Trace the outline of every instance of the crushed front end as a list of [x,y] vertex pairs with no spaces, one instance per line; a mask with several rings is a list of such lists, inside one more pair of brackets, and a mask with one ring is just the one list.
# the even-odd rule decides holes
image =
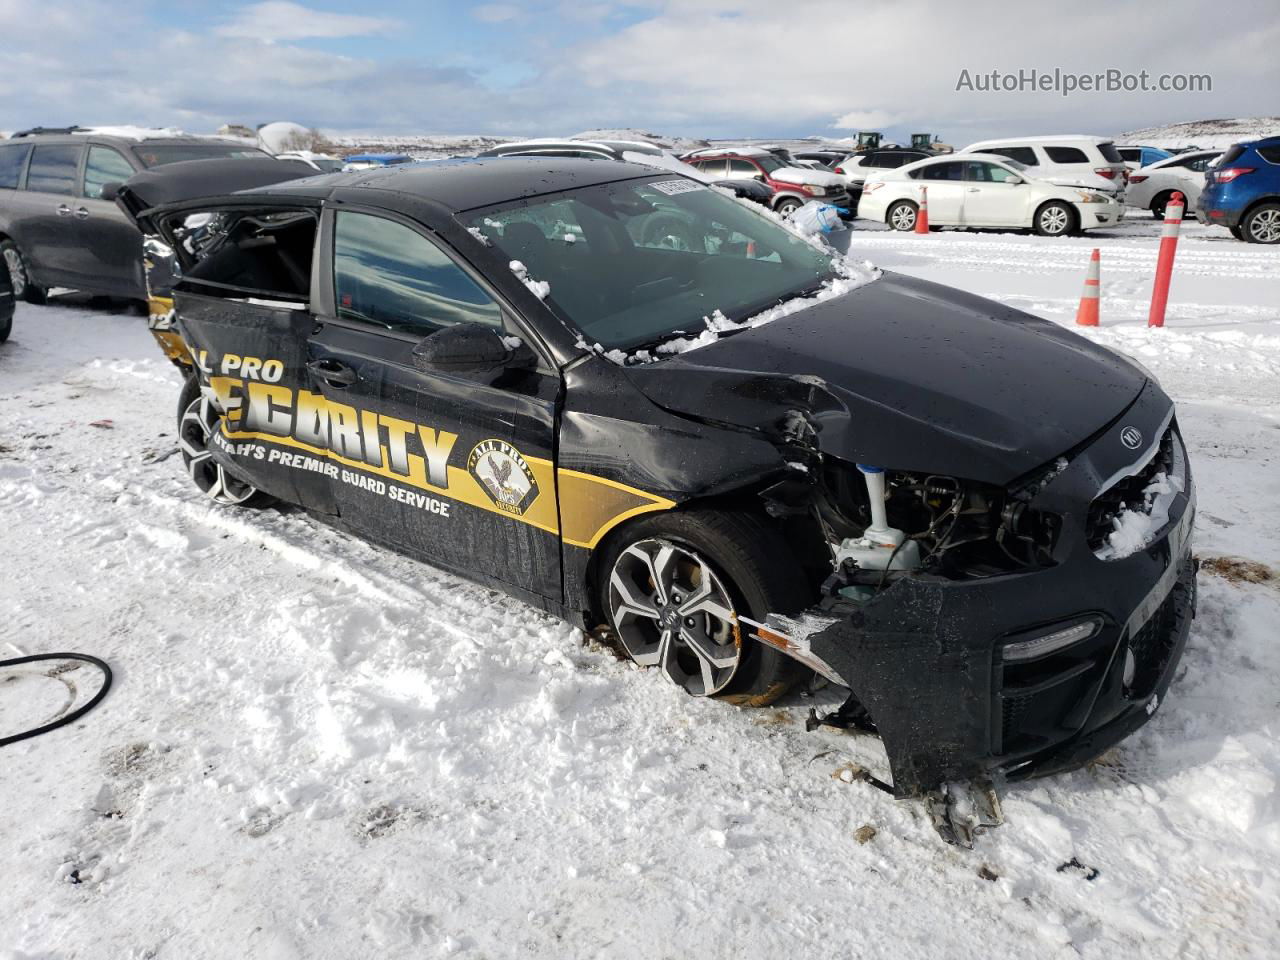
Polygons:
[[851,689],[846,715],[866,718],[882,738],[889,758],[895,796],[924,796],[946,782],[1019,780],[1077,767],[1105,751],[1149,719],[1165,696],[1183,649],[1195,607],[1195,565],[1190,550],[1196,499],[1186,455],[1168,397],[1151,382],[1122,416],[1075,449],[1004,490],[945,477],[887,473],[888,519],[907,530],[911,551],[883,542],[894,555],[877,564],[867,558],[869,541],[836,528],[845,518],[852,527],[868,517],[856,498],[858,474],[841,464],[849,478],[843,490],[828,481],[823,496],[844,509],[827,510],[823,521],[836,563],[820,605],[797,618],[772,618],[759,635]]

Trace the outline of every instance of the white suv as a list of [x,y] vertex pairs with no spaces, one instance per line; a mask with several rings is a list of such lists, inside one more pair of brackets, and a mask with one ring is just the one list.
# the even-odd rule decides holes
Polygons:
[[996,154],[1015,160],[1027,167],[1031,176],[1060,185],[1080,186],[1117,194],[1122,193],[1127,182],[1128,169],[1112,141],[1102,137],[1079,135],[1063,135],[989,140],[970,144],[960,152]]

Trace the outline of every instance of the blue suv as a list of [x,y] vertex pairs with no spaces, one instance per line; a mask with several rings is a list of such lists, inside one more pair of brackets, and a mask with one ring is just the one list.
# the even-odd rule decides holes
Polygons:
[[1199,202],[1200,217],[1205,223],[1225,225],[1236,238],[1258,243],[1280,244],[1280,137],[1270,137],[1252,142],[1236,144],[1224,153],[1215,166],[1206,170],[1206,185]]

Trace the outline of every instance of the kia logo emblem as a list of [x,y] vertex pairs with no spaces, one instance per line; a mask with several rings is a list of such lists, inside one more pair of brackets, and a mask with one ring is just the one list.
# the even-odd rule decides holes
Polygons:
[[1121,432],[1120,437],[1122,444],[1127,448],[1131,450],[1136,450],[1141,446],[1143,438],[1141,433],[1136,427],[1130,426],[1126,426]]

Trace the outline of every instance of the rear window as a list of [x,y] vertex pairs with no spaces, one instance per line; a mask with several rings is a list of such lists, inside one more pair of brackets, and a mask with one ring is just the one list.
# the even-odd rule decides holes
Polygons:
[[13,189],[17,188],[26,159],[31,148],[29,144],[2,144],[0,148],[0,188]]
[[1240,157],[1245,151],[1244,145],[1236,144],[1229,148],[1222,156],[1218,165],[1224,167],[1228,166]]
[[[1098,148],[1103,157],[1110,163],[1119,163],[1123,162],[1122,158],[1113,143],[1103,143],[1098,145]],[[1140,160],[1143,152],[1139,149],[1136,156],[1132,159]]]
[[34,147],[28,170],[27,190],[53,194],[74,195],[81,149],[79,145],[42,144]]
[[1088,162],[1088,158],[1082,150],[1073,147],[1053,146],[1045,146],[1045,151],[1050,161],[1062,164],[1082,164]]
[[1038,166],[1038,160],[1033,148],[1024,146],[994,148],[986,152],[1007,157],[1028,166]]
[[1280,165],[1280,146],[1269,146],[1267,147],[1258,147],[1257,152],[1261,157],[1269,163]]
[[133,147],[134,152],[146,167],[154,167],[176,162],[203,159],[260,157],[269,156],[263,151],[234,143],[222,144],[153,144],[145,143]]

